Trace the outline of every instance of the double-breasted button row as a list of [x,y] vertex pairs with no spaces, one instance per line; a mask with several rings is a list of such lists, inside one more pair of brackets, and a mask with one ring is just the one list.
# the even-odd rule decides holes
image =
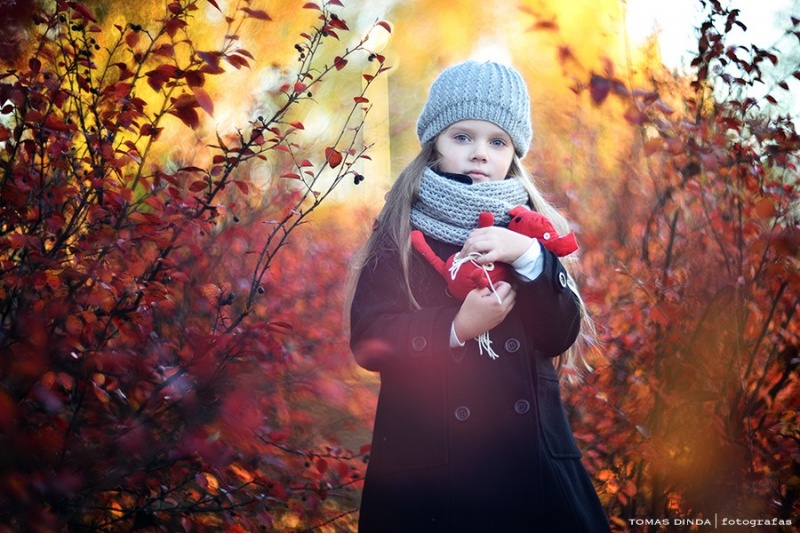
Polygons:
[[[529,412],[531,407],[530,401],[526,399],[520,399],[514,403],[513,409],[518,415],[523,415]],[[454,416],[457,421],[462,422],[468,420],[471,415],[469,407],[461,405],[454,410]]]
[[427,342],[426,338],[421,336],[417,336],[412,339],[411,344],[413,351],[420,352],[426,348]]
[[511,353],[515,353],[520,349],[521,345],[520,341],[516,338],[509,338],[504,345],[506,352]]

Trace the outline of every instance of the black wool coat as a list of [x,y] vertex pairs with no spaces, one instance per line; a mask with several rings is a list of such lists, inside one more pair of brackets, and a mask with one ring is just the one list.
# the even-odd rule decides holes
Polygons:
[[[450,349],[450,326],[461,304],[447,294],[445,280],[414,251],[411,262],[411,285],[421,309],[413,310],[405,296],[399,258],[390,254],[363,268],[358,281],[351,310],[351,348],[360,366],[380,373],[381,382],[371,452],[362,498],[359,526],[361,532],[589,532],[606,531],[610,528],[594,487],[584,467],[560,399],[559,382],[551,360],[571,346],[579,333],[580,313],[577,299],[568,285],[565,269],[554,254],[544,249],[544,272],[533,282],[516,281],[517,297],[514,307],[502,323],[490,331],[491,346],[500,357],[493,361],[472,339],[462,348]],[[460,248],[428,238],[428,243],[444,259]]]

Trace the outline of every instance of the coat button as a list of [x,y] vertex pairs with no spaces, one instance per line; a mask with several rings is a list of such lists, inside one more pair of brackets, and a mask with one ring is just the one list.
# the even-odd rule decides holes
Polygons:
[[567,278],[566,274],[562,271],[561,270],[558,274],[558,281],[560,285],[563,289],[567,287]]
[[504,346],[505,350],[509,353],[513,353],[517,352],[520,348],[521,344],[519,340],[515,338],[511,338],[506,341]]
[[412,339],[412,346],[413,350],[419,352],[425,349],[427,345],[427,340],[421,336],[417,336]]
[[517,414],[522,415],[526,413],[530,410],[530,401],[523,399],[521,399],[516,402],[514,406],[514,410]]
[[462,422],[467,420],[470,416],[470,409],[466,406],[459,406],[455,411],[455,417],[458,421]]

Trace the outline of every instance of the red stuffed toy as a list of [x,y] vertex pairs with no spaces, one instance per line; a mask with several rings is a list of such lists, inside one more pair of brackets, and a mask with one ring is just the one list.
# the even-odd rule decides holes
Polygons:
[[[414,229],[411,233],[411,244],[436,270],[446,281],[450,294],[460,300],[464,300],[471,290],[477,288],[494,287],[498,282],[510,279],[510,266],[502,262],[482,266],[472,259],[459,257],[458,253],[452,255],[445,261],[438,257],[425,240],[424,233]],[[542,214],[522,206],[518,206],[509,211],[512,218],[508,226],[510,230],[539,240],[542,245],[559,256],[565,256],[579,249],[574,233],[570,232],[560,237],[551,221]],[[495,220],[491,212],[482,212],[479,216],[478,227],[482,228],[492,226]]]
[[[422,255],[446,281],[449,294],[462,301],[472,289],[489,287],[493,289],[498,282],[510,279],[512,266],[499,262],[487,265],[480,265],[476,260],[479,254],[474,257],[461,258],[459,253],[453,254],[445,261],[438,257],[428,244],[423,233],[418,230],[411,230],[411,243],[414,249]],[[522,206],[517,206],[508,213],[513,217],[508,227],[512,231],[537,239],[547,248],[559,256],[564,256],[576,251],[578,247],[574,234],[570,232],[564,236],[559,236],[549,219],[543,215]],[[485,350],[492,359],[498,358],[498,354],[492,349],[488,331],[476,337],[482,355]],[[478,227],[482,228],[494,225],[494,215],[490,212],[481,212],[479,216]]]
[[508,212],[513,217],[508,226],[509,229],[527,236],[538,239],[543,246],[560,257],[568,255],[578,250],[579,246],[573,232],[569,232],[563,236],[559,236],[551,221],[541,213],[529,209],[523,206],[517,206]]
[[[449,293],[454,297],[463,301],[471,290],[477,288],[493,287],[500,281],[508,279],[510,266],[499,262],[483,266],[469,258],[461,258],[458,253],[452,255],[445,261],[438,257],[425,240],[424,234],[416,229],[411,231],[411,244],[434,268],[446,280]],[[489,212],[482,212],[479,217],[478,228],[492,226],[494,222],[494,216]]]

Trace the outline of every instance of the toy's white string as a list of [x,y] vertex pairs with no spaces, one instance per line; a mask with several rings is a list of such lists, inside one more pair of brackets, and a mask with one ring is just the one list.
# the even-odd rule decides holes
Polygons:
[[[464,263],[469,262],[482,269],[487,280],[490,289],[497,299],[499,304],[503,302],[496,291],[491,278],[488,272],[494,269],[494,264],[490,263],[486,265],[478,264],[477,259],[482,255],[477,252],[473,252],[464,257],[460,257],[460,253],[456,253],[451,266],[449,270],[452,280],[455,280],[459,269]],[[479,348],[479,353],[482,355],[485,351],[492,359],[496,359],[500,356],[491,347],[492,342],[488,330],[475,338],[478,342]]]
[[452,264],[449,269],[452,280],[455,280],[460,267],[466,262],[470,262],[477,267],[481,267],[488,282],[489,287],[497,299],[499,304],[503,302],[496,291],[491,278],[488,272],[494,270],[494,264],[490,263],[485,265],[478,263],[477,259],[482,255],[477,252],[472,252],[462,258],[459,251],[455,256]]

